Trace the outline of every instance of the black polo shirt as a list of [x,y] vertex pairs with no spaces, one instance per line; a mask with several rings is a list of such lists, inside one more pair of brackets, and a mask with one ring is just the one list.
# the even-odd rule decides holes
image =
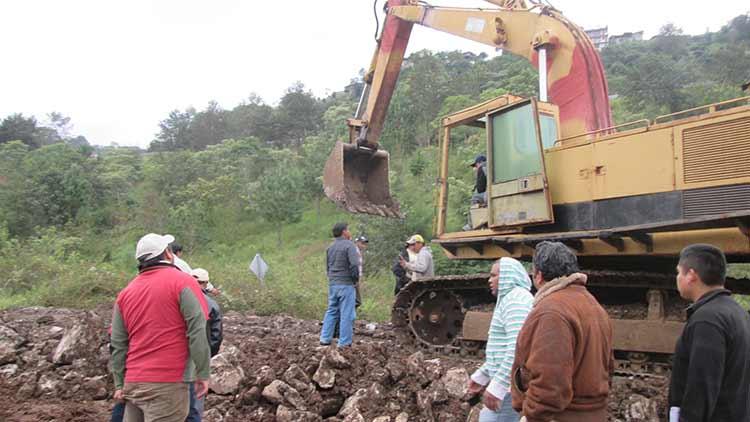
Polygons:
[[750,315],[731,297],[731,293],[724,288],[707,293],[687,309],[688,319],[683,332],[676,345],[669,394],[669,407],[680,407],[680,422],[729,422],[750,421]]

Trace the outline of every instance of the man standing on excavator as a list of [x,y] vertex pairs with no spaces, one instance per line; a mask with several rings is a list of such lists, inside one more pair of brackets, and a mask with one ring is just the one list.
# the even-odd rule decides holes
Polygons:
[[486,156],[480,153],[470,165],[474,170],[476,174],[476,180],[474,188],[474,193],[471,199],[471,204],[486,204],[487,200],[486,193],[487,182],[486,171]]

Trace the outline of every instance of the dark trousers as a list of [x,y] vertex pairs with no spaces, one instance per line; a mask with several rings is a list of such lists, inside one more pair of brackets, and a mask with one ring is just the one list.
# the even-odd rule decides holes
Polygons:
[[110,421],[113,422],[123,422],[124,415],[125,409],[125,403],[123,402],[116,402],[115,405],[112,410],[112,413]]

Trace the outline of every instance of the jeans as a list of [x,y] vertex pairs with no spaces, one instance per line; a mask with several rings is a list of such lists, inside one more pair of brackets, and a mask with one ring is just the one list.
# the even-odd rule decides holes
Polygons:
[[204,409],[205,397],[199,398],[201,399],[196,399],[195,390],[195,386],[194,382],[189,384],[190,402],[190,408],[189,413],[186,419],[186,422],[201,422]]
[[110,422],[123,422],[124,415],[125,409],[125,402],[116,402],[112,410],[112,414],[111,417]]
[[512,407],[512,401],[511,394],[507,393],[503,399],[500,409],[496,412],[485,407],[481,409],[478,422],[517,422],[520,420],[520,416]]
[[356,316],[355,311],[356,293],[354,285],[335,285],[329,285],[328,300],[328,307],[323,319],[323,325],[320,337],[320,342],[326,344],[331,343],[333,336],[336,323],[339,322],[340,332],[338,343],[339,347],[349,346],[352,342],[353,330],[353,323]]

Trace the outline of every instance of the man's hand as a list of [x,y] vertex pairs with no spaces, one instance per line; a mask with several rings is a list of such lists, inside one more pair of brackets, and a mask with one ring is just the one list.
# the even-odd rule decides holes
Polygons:
[[470,379],[469,380],[468,385],[467,387],[469,396],[473,396],[479,394],[483,390],[484,386]]
[[122,389],[118,389],[114,392],[113,397],[113,399],[118,402],[124,402],[124,392]]
[[194,383],[196,398],[201,398],[205,396],[208,392],[209,384],[209,380],[196,380]]
[[406,263],[406,260],[402,257],[404,256],[399,256],[399,264],[402,268],[406,268],[407,261]]
[[482,399],[484,406],[493,411],[497,412],[500,408],[502,404],[502,399],[500,399],[491,394],[489,391],[485,390]]

